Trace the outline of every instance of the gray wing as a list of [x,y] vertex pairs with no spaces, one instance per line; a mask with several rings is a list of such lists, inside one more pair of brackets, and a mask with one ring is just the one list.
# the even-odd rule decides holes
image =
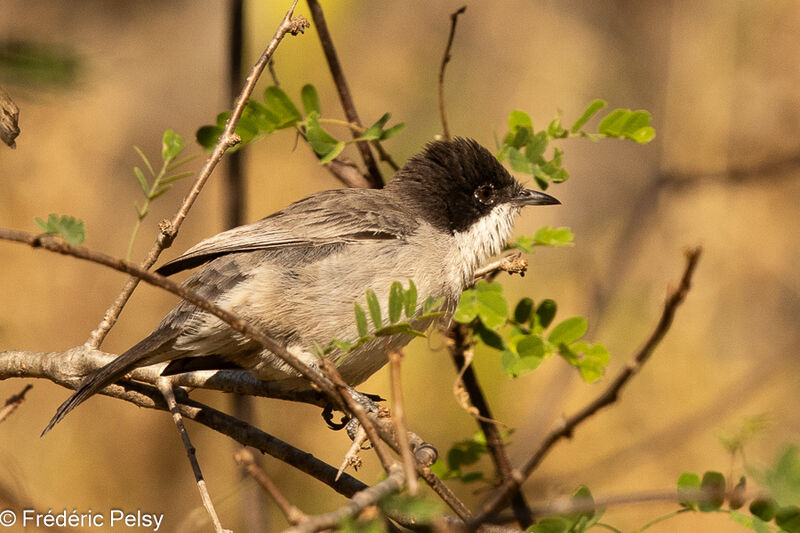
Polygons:
[[198,266],[223,255],[250,251],[297,247],[315,247],[353,243],[366,240],[400,239],[411,233],[416,225],[415,217],[389,200],[384,190],[341,189],[321,192],[299,201],[276,213],[254,223],[229,230],[202,241],[177,258],[162,265],[156,272],[168,275]]

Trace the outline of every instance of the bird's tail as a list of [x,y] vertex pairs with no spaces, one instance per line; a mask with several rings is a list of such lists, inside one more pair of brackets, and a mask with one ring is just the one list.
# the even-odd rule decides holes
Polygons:
[[132,370],[145,364],[145,360],[151,355],[149,351],[141,349],[141,343],[139,343],[104,366],[88,375],[70,397],[58,407],[57,411],[41,434],[42,437],[71,411],[90,397],[107,386],[115,382]]

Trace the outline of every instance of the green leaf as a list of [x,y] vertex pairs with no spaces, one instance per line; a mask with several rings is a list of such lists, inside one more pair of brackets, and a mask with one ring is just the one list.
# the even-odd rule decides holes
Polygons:
[[627,138],[636,142],[640,144],[644,144],[648,143],[655,138],[655,129],[649,126],[645,126],[625,136]]
[[166,185],[160,187],[154,191],[153,192],[147,199],[151,201],[156,199],[168,191],[171,187],[170,185]]
[[536,309],[536,320],[537,324],[541,329],[545,329],[549,327],[557,312],[557,305],[555,301],[551,299],[545,299],[540,303]]
[[306,122],[306,137],[311,147],[320,158],[320,163],[323,164],[333,160],[343,149],[346,144],[338,141],[320,127],[319,118],[317,113],[313,112],[308,115]]
[[579,354],[576,365],[579,370],[584,381],[588,383],[592,383],[603,377],[605,369],[610,359],[608,351],[602,344],[598,343],[591,344],[584,342],[578,342],[569,347],[570,351],[574,354]]
[[270,86],[265,90],[264,97],[266,103],[270,110],[278,117],[277,129],[281,129],[293,126],[302,120],[302,116],[294,104],[282,89],[276,86]]
[[389,113],[385,113],[380,119],[367,129],[355,140],[363,141],[380,140],[382,137],[383,127],[392,115]]
[[36,217],[35,221],[43,231],[45,233],[58,235],[62,237],[69,243],[76,246],[80,244],[85,240],[86,234],[85,227],[83,221],[71,216],[64,215],[60,216],[56,214],[49,214],[46,222],[40,218]]
[[480,281],[475,285],[476,297],[478,305],[477,314],[484,326],[491,329],[495,329],[505,324],[508,314],[508,306],[506,301],[502,294],[502,286],[498,283],[488,283],[485,281]]
[[277,115],[264,105],[257,101],[253,100],[249,100],[244,109],[237,130],[237,132],[240,126],[246,128],[249,133],[256,134],[259,132],[269,133],[275,131],[278,127],[280,120]]
[[573,133],[578,132],[583,125],[589,120],[601,109],[607,106],[607,101],[600,99],[595,99],[586,108],[580,118],[575,121],[569,130]]
[[380,328],[375,331],[375,336],[388,336],[400,334],[408,334],[419,337],[425,337],[424,333],[414,330],[410,323],[398,323]]
[[586,332],[588,328],[588,324],[585,318],[581,317],[573,317],[565,320],[555,326],[548,337],[548,340],[555,345],[565,344],[568,345],[580,339]]
[[348,352],[353,349],[355,345],[349,342],[345,341],[338,340],[334,340],[333,339],[332,344],[339,349],[344,352]]
[[565,138],[568,134],[567,130],[564,129],[561,124],[561,112],[559,109],[559,115],[550,122],[547,129],[547,133],[550,138],[555,139],[561,138]]
[[678,499],[681,506],[691,509],[696,510],[698,503],[696,493],[700,488],[700,478],[696,473],[690,472],[684,472],[679,476],[677,485]]
[[782,507],[776,512],[775,519],[775,523],[783,530],[789,533],[800,533],[800,508],[796,505],[789,505],[791,506]]
[[478,471],[473,472],[469,472],[464,474],[459,478],[462,483],[471,483],[483,480],[484,476],[482,472]]
[[137,179],[146,198],[149,194],[149,190],[150,188],[142,170],[138,167],[134,167],[134,172]]
[[366,290],[366,300],[371,318],[374,326],[376,329],[382,327],[382,321],[380,305],[377,297],[375,293],[372,289]]
[[354,309],[355,317],[359,338],[364,338],[368,336],[368,328],[366,315],[364,309],[356,302],[354,302]]
[[474,289],[466,289],[461,295],[456,309],[454,313],[453,317],[457,322],[466,324],[472,322],[477,317],[479,305],[477,299],[477,291]]
[[384,131],[381,137],[381,140],[385,140],[391,138],[404,129],[405,123],[401,122],[390,128]]
[[175,182],[190,176],[194,175],[194,172],[188,171],[186,172],[178,173],[161,179],[160,184],[167,184]]
[[444,298],[443,297],[435,299],[429,296],[423,303],[422,310],[421,318],[433,316],[442,314],[435,310],[440,308],[444,302]]
[[215,146],[223,130],[221,127],[207,125],[199,128],[195,134],[197,143],[201,145],[205,150],[210,151]]
[[531,321],[534,307],[534,303],[532,299],[524,296],[517,304],[514,311],[514,320],[519,324],[524,324]]
[[398,282],[393,282],[390,287],[389,296],[389,319],[391,324],[397,323],[402,315],[404,303],[404,297],[402,285]]
[[535,245],[556,247],[563,246],[574,246],[574,236],[569,227],[561,227],[555,228],[548,226],[544,226],[539,228],[534,235],[533,240]]
[[602,119],[598,127],[598,131],[599,133],[613,137],[619,137],[631,113],[630,109],[615,109]]
[[791,445],[785,447],[772,467],[763,473],[761,482],[780,506],[792,505],[800,501],[800,456],[796,445]]
[[416,286],[413,281],[414,280],[409,279],[409,284],[408,288],[405,292],[405,313],[407,318],[412,318],[416,311],[417,301],[418,295]]
[[134,145],[133,147],[144,163],[151,175],[151,176],[155,176],[155,173],[151,164],[148,159],[144,153],[139,147]]
[[720,472],[712,471],[706,471],[703,476],[700,487],[705,497],[703,501],[699,503],[699,510],[703,512],[707,512],[716,510],[720,508],[724,502],[725,492],[725,478]]
[[314,112],[321,114],[321,107],[320,102],[316,88],[310,84],[305,84],[301,90],[301,98],[304,109],[307,115]]
[[517,249],[525,253],[534,253],[534,238],[531,236],[527,236],[523,235],[518,237],[513,243],[508,246],[508,249]]
[[778,509],[777,503],[772,498],[757,498],[751,502],[749,509],[750,513],[764,521],[769,521],[773,519]]
[[532,131],[533,129],[533,125],[531,117],[526,112],[519,110],[513,110],[509,113],[508,120],[508,125],[509,131],[514,132],[518,129],[524,129]]
[[169,129],[164,132],[162,139],[162,158],[164,162],[168,163],[176,158],[184,148],[185,144],[183,138],[173,130]]
[[741,476],[738,482],[734,487],[728,499],[730,509],[735,510],[740,508],[744,505],[745,501],[746,493],[746,476]]
[[486,345],[498,350],[505,350],[505,343],[502,337],[495,331],[487,328],[480,322],[475,329],[475,332],[480,340]]
[[530,162],[535,164],[540,162],[543,155],[548,145],[549,141],[548,134],[544,131],[542,131],[532,136],[525,149],[525,156]]
[[532,162],[515,147],[510,147],[507,151],[510,165],[514,171],[523,173],[532,174],[534,170],[534,166]]

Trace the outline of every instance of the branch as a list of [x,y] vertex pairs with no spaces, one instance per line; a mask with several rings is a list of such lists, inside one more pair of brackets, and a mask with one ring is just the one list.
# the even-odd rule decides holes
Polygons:
[[43,248],[50,251],[94,262],[137,277],[148,283],[166,290],[174,294],[217,317],[233,329],[244,334],[275,354],[299,373],[317,386],[335,402],[338,398],[332,383],[317,370],[304,363],[292,354],[282,345],[236,315],[201,297],[186,287],[158,274],[144,269],[136,265],[81,246],[74,246],[56,237],[47,234],[35,235],[25,232],[0,228],[0,239],[24,243],[36,248]]
[[[247,77],[246,82],[234,104],[232,111],[223,131],[179,209],[170,221],[163,221],[160,225],[160,233],[141,265],[142,270],[149,269],[157,260],[162,251],[171,245],[194,202],[213,171],[227,150],[240,142],[240,138],[235,133],[235,129],[250,96],[262,72],[286,33],[295,35],[308,26],[308,22],[302,17],[293,18],[293,12],[298,0],[294,0],[264,52],[251,69]],[[86,343],[89,347],[98,348],[116,322],[126,304],[139,282],[140,277],[130,277],[116,300],[106,312],[102,321],[92,333]]]
[[528,263],[526,259],[522,257],[522,253],[517,251],[503,257],[476,270],[473,279],[473,283],[485,278],[490,281],[500,272],[504,271],[510,274],[518,274],[523,277],[527,271]]
[[398,493],[402,489],[405,477],[402,469],[398,468],[391,471],[384,480],[355,494],[344,506],[334,511],[320,515],[310,516],[295,526],[285,530],[284,533],[309,533],[332,528],[347,518],[356,516],[368,507],[375,505],[383,498],[389,494]]
[[[340,63],[321,7],[317,0],[307,0],[313,22],[317,32],[342,105],[347,121],[358,125],[362,125],[356,110]],[[367,143],[355,143],[367,169],[369,185],[373,188],[383,188],[383,179]],[[354,138],[358,136],[355,132],[351,132]]]
[[190,440],[181,416],[172,387],[170,378],[162,377],[158,382],[158,388],[162,395],[167,405],[185,448],[203,504],[208,514],[217,533],[230,533],[230,531],[223,528],[215,509],[209,493],[198,461],[196,455],[196,450]]
[[473,529],[497,511],[512,492],[518,489],[539,465],[555,443],[564,438],[571,437],[576,427],[603,408],[616,402],[623,388],[648,360],[671,326],[677,308],[684,300],[690,288],[691,280],[702,250],[700,246],[686,251],[686,266],[678,287],[668,294],[662,314],[652,333],[626,366],[600,395],[582,409],[564,421],[560,426],[547,435],[538,448],[520,471],[513,472],[513,479],[505,482],[493,492],[467,526]]
[[21,405],[25,400],[25,396],[27,393],[33,386],[28,384],[18,393],[13,395],[6,400],[2,409],[0,409],[0,424]]
[[[403,392],[401,378],[401,365],[403,353],[400,349],[389,353],[390,374],[392,397],[392,405],[391,412],[396,434],[400,437],[407,435],[407,428],[405,418],[405,414]],[[416,496],[419,489],[417,478],[414,458],[407,438],[398,438],[399,442],[404,471],[408,488],[408,493],[412,496]]]
[[444,78],[446,67],[451,58],[450,53],[454,38],[458,16],[464,13],[467,6],[463,6],[450,15],[451,24],[450,31],[444,54],[440,68],[438,82],[438,94],[439,108],[442,125],[442,136],[445,141],[451,139],[445,110],[444,91]]

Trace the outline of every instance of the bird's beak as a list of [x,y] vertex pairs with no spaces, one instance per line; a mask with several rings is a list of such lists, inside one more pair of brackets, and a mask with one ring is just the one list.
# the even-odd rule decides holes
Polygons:
[[526,189],[522,189],[516,196],[512,198],[511,202],[516,205],[522,206],[537,205],[557,205],[562,203],[555,198],[542,192]]

